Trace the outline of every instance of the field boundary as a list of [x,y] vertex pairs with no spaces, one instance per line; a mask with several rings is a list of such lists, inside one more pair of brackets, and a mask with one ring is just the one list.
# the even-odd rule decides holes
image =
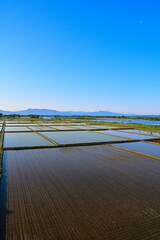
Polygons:
[[144,156],[151,158],[153,158],[157,160],[160,160],[160,157],[152,156],[154,155],[147,154],[133,150],[125,148],[118,146],[116,146],[111,144],[109,145],[115,148],[123,150],[129,152],[138,154]]
[[[133,132],[125,131],[125,133],[128,133],[141,135],[155,137],[156,138],[157,137],[158,139],[159,136],[147,134],[137,133]],[[123,131],[115,129],[119,132],[123,132],[124,133]],[[128,130],[128,129],[127,128],[127,130]]]
[[109,144],[124,143],[135,142],[139,142],[142,140],[134,140],[122,141],[118,140],[120,141],[110,141],[96,142],[82,143],[66,144],[61,144],[50,146],[35,146],[19,147],[7,147],[3,149],[4,151],[15,150],[24,150],[37,149],[54,148],[58,148],[77,147],[84,146],[101,145]]
[[5,128],[5,120],[2,125],[1,133],[0,144],[0,178],[1,180],[2,170],[2,165],[3,151],[4,136]]
[[[4,138],[5,124],[5,120],[2,125],[1,133],[0,146],[0,239],[5,239],[6,225],[6,207],[6,184],[5,169],[4,165],[5,165],[3,161],[3,153],[4,149],[3,148]],[[2,167],[3,165],[3,169],[2,171]]]
[[[60,145],[58,143],[54,141],[40,133],[35,130],[33,130],[33,132],[45,139],[53,144],[57,145],[55,146]],[[30,127],[26,127],[29,129],[30,129]]]

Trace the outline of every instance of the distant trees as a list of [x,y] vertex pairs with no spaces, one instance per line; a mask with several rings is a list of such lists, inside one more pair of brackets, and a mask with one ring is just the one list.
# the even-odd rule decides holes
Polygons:
[[28,116],[31,118],[36,118],[36,119],[41,117],[38,115],[32,115],[32,114]]
[[11,114],[9,115],[5,115],[6,117],[13,118],[19,118],[21,116],[18,114]]
[[55,120],[59,121],[63,119],[57,115],[55,115],[54,120]]

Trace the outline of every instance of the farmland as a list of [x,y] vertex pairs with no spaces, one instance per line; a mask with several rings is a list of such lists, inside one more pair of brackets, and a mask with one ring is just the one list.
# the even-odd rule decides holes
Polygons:
[[99,240],[103,240],[107,239],[112,240],[140,240],[157,240],[160,236],[160,177],[159,173],[160,169],[160,146],[158,142],[160,138],[158,132],[151,135],[147,132],[143,131],[137,133],[135,129],[110,125],[102,125],[78,123],[43,121],[32,122],[28,121],[8,121],[5,122],[4,130],[3,153],[3,168],[1,184],[1,232],[1,239],[14,240],[62,240],[84,240],[88,239]]

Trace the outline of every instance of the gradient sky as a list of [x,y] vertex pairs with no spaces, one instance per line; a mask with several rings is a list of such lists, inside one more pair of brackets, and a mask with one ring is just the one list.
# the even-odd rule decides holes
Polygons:
[[160,114],[160,0],[136,0],[132,1],[128,0],[83,0],[79,1],[71,0],[0,0],[0,7],[0,110],[17,110],[29,108],[47,108],[61,110],[84,110],[88,111],[105,110],[123,113],[150,114]]

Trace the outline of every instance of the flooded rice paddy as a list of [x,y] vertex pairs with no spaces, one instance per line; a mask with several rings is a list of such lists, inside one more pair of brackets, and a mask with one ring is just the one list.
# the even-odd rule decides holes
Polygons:
[[[52,130],[50,127],[42,126],[31,126],[30,128],[33,130],[38,131],[43,130],[41,131],[47,130],[45,131]],[[54,127],[53,130],[55,129]]]
[[72,130],[73,128],[72,127],[64,126],[60,126],[56,125],[58,126],[51,126],[49,127],[53,127],[58,130]]
[[135,119],[120,119],[115,118],[111,119],[95,119],[92,121],[102,122],[100,121],[108,122],[112,122],[127,123],[133,123],[140,124],[155,125],[160,125],[160,121],[149,120]]
[[132,129],[126,129],[124,130],[120,130],[123,132],[127,132],[134,133],[143,134],[147,135],[160,137],[160,133],[153,132],[147,131],[138,130]]
[[76,129],[85,129],[89,130],[94,129],[107,129],[110,127],[106,126],[108,127],[95,125],[90,125],[88,126],[71,126],[74,127]]
[[107,131],[98,131],[105,134],[115,135],[116,136],[125,137],[127,138],[140,140],[147,139],[151,139],[155,137],[151,136],[147,136],[139,134],[134,134],[126,132],[116,131],[111,131],[105,130]]
[[55,141],[60,144],[71,144],[86,143],[105,142],[124,141],[124,139],[119,137],[110,136],[104,135],[97,133],[90,132],[86,131],[70,131],[66,132],[48,132],[44,133],[43,131],[43,135]]
[[[5,131],[3,147],[3,175],[0,187],[0,239],[5,240],[134,240],[158,240],[160,237],[160,203],[160,144],[155,144],[144,142],[146,138],[152,140],[159,140],[158,136],[155,137],[142,135],[138,132],[132,133],[131,129],[126,129],[130,133],[123,131],[119,133],[119,129],[102,131],[101,127],[98,131],[88,125],[77,124],[73,125],[66,123],[57,124],[41,122],[30,125],[26,123],[16,126],[14,121],[10,127],[6,126]],[[8,128],[14,128],[12,132],[7,133]],[[25,131],[28,125],[30,132]],[[75,131],[68,130],[76,127]],[[85,143],[85,147],[80,145]]]
[[37,134],[36,133],[32,133],[28,132],[30,133],[5,133],[4,140],[4,148],[24,147],[35,146],[49,146],[54,144],[50,142],[43,138]]
[[157,161],[146,157],[116,149],[109,146],[88,146],[86,147],[49,149],[37,150],[9,151],[4,152],[4,160],[6,165],[7,187],[7,196],[6,207],[8,213],[6,217],[6,239],[34,239],[33,235],[38,239],[50,240],[55,239],[71,240],[80,239],[95,239],[99,240],[106,239],[114,240],[135,239],[158,239],[160,232],[160,207],[159,203],[160,195],[159,187],[160,181],[160,166]]
[[160,145],[150,144],[152,143],[140,142],[134,142],[130,143],[116,144],[114,145],[117,146],[131,150],[146,154],[158,157],[160,158]]
[[27,131],[31,131],[29,128],[20,126],[21,127],[17,126],[19,127],[5,127],[5,132],[22,132],[20,131],[24,132]]

